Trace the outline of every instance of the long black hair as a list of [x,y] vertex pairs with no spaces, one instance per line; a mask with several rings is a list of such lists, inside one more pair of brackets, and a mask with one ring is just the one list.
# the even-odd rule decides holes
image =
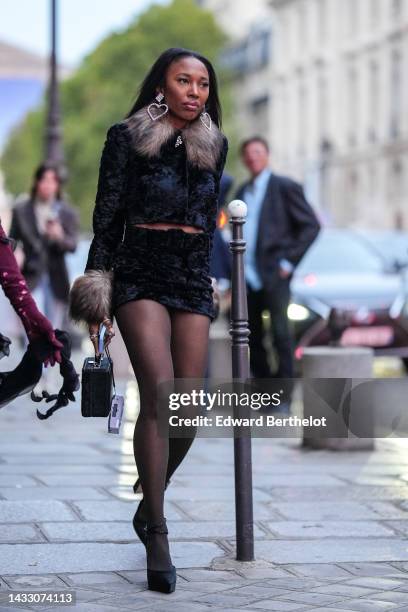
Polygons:
[[44,162],[37,167],[34,173],[33,181],[30,192],[30,196],[31,200],[34,200],[37,194],[38,184],[42,179],[44,175],[47,171],[52,171],[57,179],[58,185],[58,189],[56,195],[56,199],[62,199],[62,180],[57,165],[48,162]]
[[209,96],[206,105],[206,109],[217,126],[221,128],[222,118],[221,106],[219,100],[217,79],[214,68],[209,60],[197,52],[188,49],[174,47],[168,49],[161,54],[152,66],[142,83],[136,100],[131,109],[125,118],[128,118],[143,107],[153,102],[157,94],[157,88],[165,86],[165,78],[167,69],[171,63],[185,57],[193,57],[199,60],[206,66],[209,77]]

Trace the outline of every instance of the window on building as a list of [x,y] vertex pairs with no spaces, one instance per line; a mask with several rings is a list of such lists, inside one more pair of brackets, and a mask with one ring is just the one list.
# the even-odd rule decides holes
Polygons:
[[403,220],[402,216],[403,202],[405,202],[403,196],[403,179],[404,175],[403,170],[404,170],[401,159],[396,158],[391,161],[388,176],[388,184],[387,195],[394,213],[394,227],[397,229],[401,229],[402,221]]
[[401,16],[402,12],[402,0],[392,0],[391,9],[392,13],[391,16],[394,21],[398,20]]
[[377,175],[376,166],[375,162],[371,162],[368,167],[368,191],[369,197],[373,200],[374,200],[376,196],[377,182]]
[[297,112],[299,124],[298,133],[298,145],[297,147],[299,156],[304,156],[306,149],[307,134],[308,110],[308,103],[307,92],[305,84],[303,77],[300,77],[298,88],[298,105]]
[[270,99],[268,95],[264,95],[254,99],[251,101],[249,106],[251,115],[251,123],[255,132],[262,134],[269,134],[269,123],[268,119],[269,115],[269,107]]
[[390,91],[390,105],[391,109],[390,120],[390,136],[394,139],[399,137],[400,133],[402,97],[402,76],[401,72],[402,68],[401,54],[398,49],[394,49],[391,58]]
[[348,207],[350,216],[353,219],[358,210],[358,205],[359,177],[357,169],[352,169],[349,174],[349,187],[348,191],[349,195]]
[[388,196],[392,202],[398,201],[402,195],[402,164],[400,158],[396,158],[391,161],[389,171],[390,169],[389,175]]
[[377,138],[377,134],[379,118],[379,98],[380,94],[379,87],[379,70],[377,60],[371,60],[369,64],[369,104],[370,106],[368,132],[368,141],[374,142]]
[[243,42],[230,47],[225,48],[221,55],[220,59],[220,63],[222,67],[227,69],[234,73],[239,73],[241,74],[247,72],[248,68],[247,63],[248,58],[247,54],[247,50],[246,41]]
[[268,24],[262,23],[263,24],[258,24],[252,28],[248,36],[247,50],[248,56],[248,63],[249,69],[258,69],[268,64],[270,59],[271,41],[271,29]]
[[267,65],[271,58],[271,39],[272,33],[269,25],[263,24],[253,27],[245,39],[225,49],[222,54],[220,59],[222,66],[230,70],[236,74],[248,73]]
[[348,132],[348,140],[351,147],[355,146],[357,142],[357,131],[359,124],[359,106],[358,83],[356,70],[354,66],[350,66],[348,74],[348,101],[347,110],[348,114],[347,118]]
[[287,81],[283,78],[281,78],[278,83],[277,112],[277,121],[274,127],[277,133],[274,137],[274,139],[281,148],[282,159],[287,160],[288,154],[288,143],[286,123],[287,119],[288,99],[288,88]]
[[327,136],[327,121],[328,111],[327,82],[326,78],[324,74],[320,74],[318,80],[318,113],[317,122],[320,140],[321,141],[325,140]]

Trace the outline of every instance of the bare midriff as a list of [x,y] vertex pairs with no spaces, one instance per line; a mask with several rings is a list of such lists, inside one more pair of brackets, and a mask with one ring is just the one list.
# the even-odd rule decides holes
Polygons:
[[180,229],[188,233],[201,233],[205,230],[194,226],[172,223],[168,223],[156,222],[154,223],[134,224],[135,227],[140,227],[152,229],[166,230],[173,229]]

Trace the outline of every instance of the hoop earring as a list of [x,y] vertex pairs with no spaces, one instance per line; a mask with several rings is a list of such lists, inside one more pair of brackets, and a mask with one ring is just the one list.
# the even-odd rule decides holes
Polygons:
[[204,106],[204,110],[203,111],[200,115],[200,119],[202,123],[208,131],[211,131],[212,125],[212,121],[211,117],[207,111],[206,110],[206,106]]
[[[161,92],[157,94],[155,100],[158,102],[153,102],[148,106],[147,111],[152,121],[156,121],[166,115],[168,111],[168,105],[162,102],[164,96]],[[157,109],[157,110],[152,112],[152,109]]]

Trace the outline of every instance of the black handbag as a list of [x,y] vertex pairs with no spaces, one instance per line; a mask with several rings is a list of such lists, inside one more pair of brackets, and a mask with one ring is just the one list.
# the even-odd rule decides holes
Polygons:
[[103,325],[99,337],[99,354],[85,358],[82,370],[82,382],[81,413],[83,417],[106,417],[110,414],[114,392],[113,363],[108,350],[104,345],[104,334],[106,329]]

